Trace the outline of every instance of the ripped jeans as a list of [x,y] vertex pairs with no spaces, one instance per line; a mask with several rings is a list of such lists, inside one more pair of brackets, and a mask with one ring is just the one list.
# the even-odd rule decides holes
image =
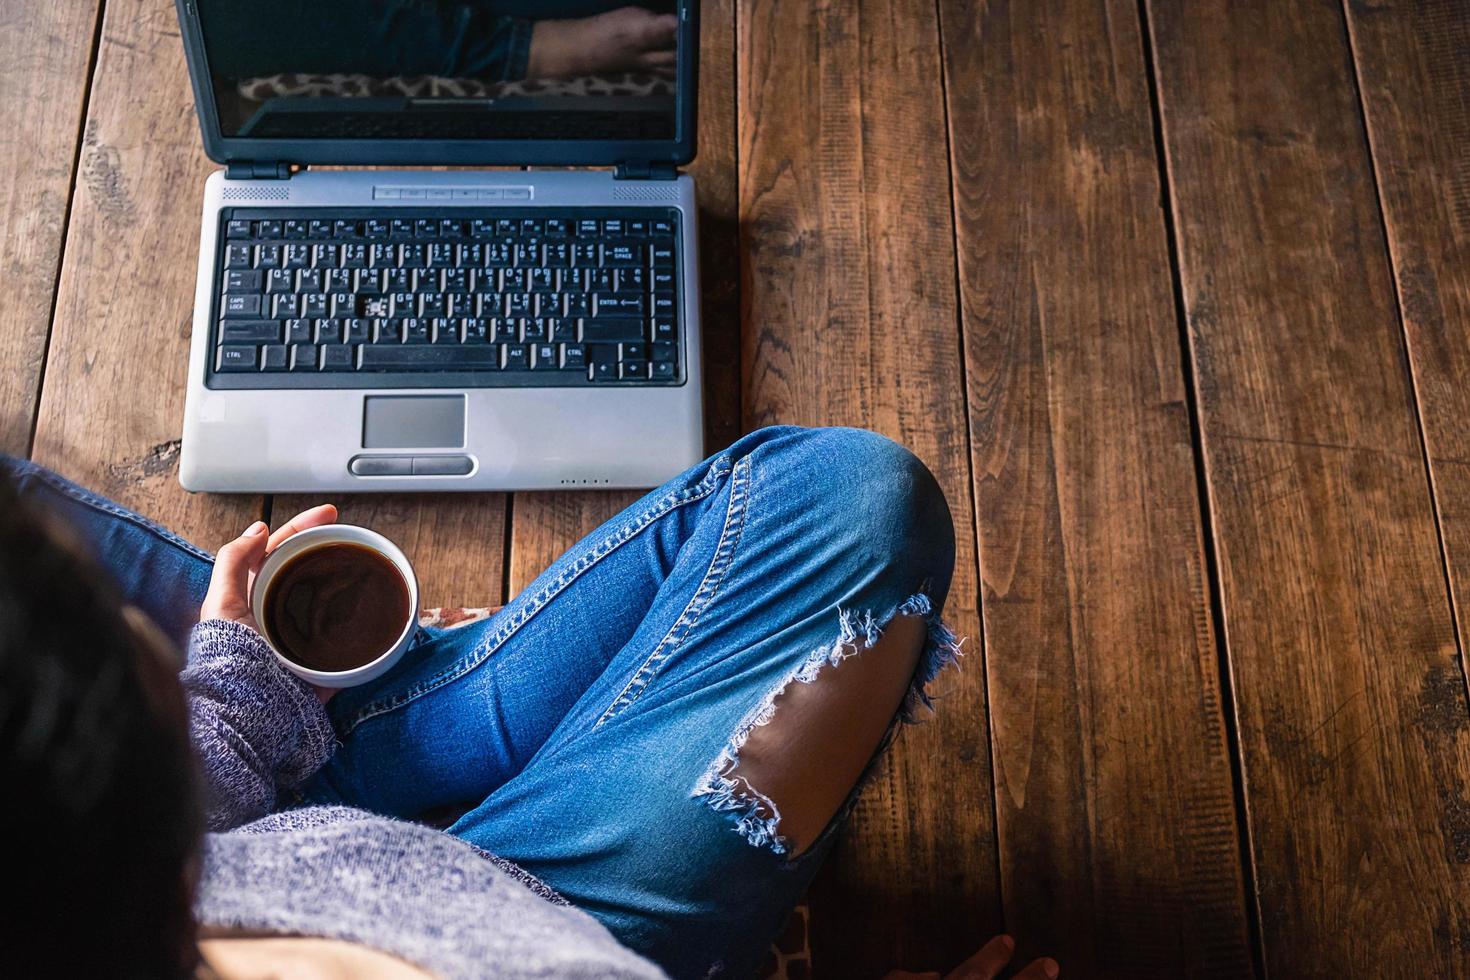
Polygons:
[[[944,496],[930,473],[905,448],[864,430],[779,427],[756,431],[649,494],[573,547],[495,617],[458,630],[427,630],[393,671],[366,685],[341,692],[328,705],[341,745],[302,794],[308,803],[338,803],[410,819],[447,811],[460,814],[447,831],[516,863],[603,922],[624,944],[656,961],[674,977],[750,976],[824,856],[858,792],[855,787],[815,841],[797,853],[781,833],[780,805],[735,770],[750,732],[781,719],[780,693],[794,682],[820,685],[824,675],[872,646],[895,614],[921,617],[927,628],[911,682],[884,735],[928,705],[923,686],[958,653],[958,643],[939,618],[954,563],[953,529]],[[208,566],[181,576],[192,594],[175,599],[196,612]],[[808,730],[778,751],[801,754],[824,734]],[[132,563],[135,546],[103,560]],[[92,521],[119,520],[93,511]]]

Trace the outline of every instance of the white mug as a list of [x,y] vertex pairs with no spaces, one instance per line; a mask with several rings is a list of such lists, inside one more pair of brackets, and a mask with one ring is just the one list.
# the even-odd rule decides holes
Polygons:
[[[416,576],[406,556],[392,541],[374,531],[354,525],[334,524],[311,528],[294,534],[268,555],[252,585],[251,608],[262,635],[282,665],[294,674],[319,687],[342,688],[360,685],[378,677],[391,668],[409,648],[416,632],[419,601],[419,591]],[[308,550],[328,544],[351,544],[366,548],[390,560],[402,575],[409,594],[409,615],[397,640],[378,657],[360,666],[344,671],[318,671],[294,662],[279,650],[266,629],[265,602],[271,581],[290,559]]]

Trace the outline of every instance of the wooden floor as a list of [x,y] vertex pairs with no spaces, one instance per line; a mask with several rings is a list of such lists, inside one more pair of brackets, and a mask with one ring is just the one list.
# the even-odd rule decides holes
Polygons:
[[[954,510],[960,552],[947,613],[969,639],[964,671],[944,678],[938,718],[904,737],[811,896],[816,971],[834,978],[949,965],[994,931],[1013,930],[1024,954],[1053,953],[1069,977],[1470,977],[1470,714],[1463,657],[1470,606],[1470,4],[1460,0],[1308,2],[1273,0],[1037,0],[1028,3],[706,0],[698,161],[713,448],[766,423],[863,424],[906,442],[938,474]],[[37,458],[212,547],[256,517],[289,514],[302,500],[186,495],[176,481],[202,182],[213,167],[202,154],[171,0],[7,0],[0,15],[0,448]],[[373,524],[404,544],[424,574],[427,605],[507,597],[630,497],[624,493],[364,497],[343,502],[346,519]]]

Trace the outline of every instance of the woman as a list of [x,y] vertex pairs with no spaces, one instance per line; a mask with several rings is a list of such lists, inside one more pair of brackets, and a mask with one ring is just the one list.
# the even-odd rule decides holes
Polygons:
[[[271,535],[259,522],[211,557],[158,527],[33,465],[11,461],[0,484],[0,750],[12,802],[5,815],[19,868],[11,892],[29,898],[3,925],[3,961],[19,975],[256,976],[290,962],[360,976],[748,977],[820,862],[863,777],[900,721],[929,704],[922,688],[958,651],[938,616],[953,565],[953,534],[943,494],[922,464],[897,444],[862,430],[774,428],[754,433],[653,492],[574,547],[490,621],[455,631],[425,631],[408,655],[382,679],[327,697],[280,668],[249,618],[248,581],[270,548],[299,530],[336,519],[330,504],[305,512]],[[1009,941],[998,937],[955,976],[992,977],[1009,958]],[[189,660],[176,679],[172,649],[187,636]],[[1022,977],[1055,976],[1055,963],[1039,959]],[[78,554],[86,547],[112,575],[112,585]],[[413,822],[452,814],[446,833]]]

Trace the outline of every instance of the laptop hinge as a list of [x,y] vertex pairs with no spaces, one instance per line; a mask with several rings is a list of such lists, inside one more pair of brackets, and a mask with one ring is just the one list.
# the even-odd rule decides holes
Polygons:
[[[225,172],[228,179],[248,180],[275,179],[290,179],[294,171],[292,165],[284,162],[276,161],[238,160],[227,162]],[[304,166],[295,169],[305,170]]]
[[674,180],[677,176],[677,170],[673,163],[666,161],[626,161],[617,164],[614,173],[615,179],[668,180]]

